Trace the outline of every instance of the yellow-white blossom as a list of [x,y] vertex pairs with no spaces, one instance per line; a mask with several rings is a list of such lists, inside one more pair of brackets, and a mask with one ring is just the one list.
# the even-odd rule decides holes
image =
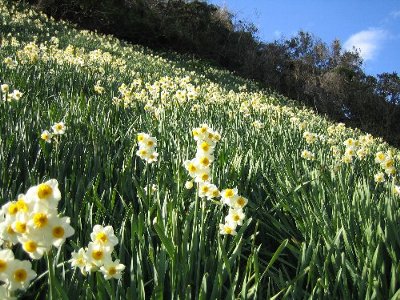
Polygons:
[[112,249],[109,247],[105,247],[99,243],[90,242],[88,245],[87,254],[87,262],[97,267],[101,267],[104,263],[107,260],[111,259],[111,255]]
[[238,192],[237,188],[229,188],[221,191],[221,200],[223,203],[229,205],[230,207],[236,197],[237,197]]
[[9,265],[14,259],[14,253],[9,249],[3,249],[5,250],[0,250],[0,280],[5,282],[9,273]]
[[385,182],[385,176],[383,172],[378,172],[380,173],[377,173],[374,177],[375,182],[377,183],[381,183]]
[[189,182],[188,180],[185,184],[185,188],[188,189],[192,189],[193,187],[193,182],[191,179]]
[[75,231],[70,224],[70,218],[68,217],[53,217],[49,222],[49,226],[47,226],[46,230],[48,231],[45,235],[49,238],[47,242],[52,244],[54,247],[59,248],[65,242],[67,238],[71,237],[75,232]]
[[234,224],[226,223],[224,224],[219,224],[220,232],[220,234],[225,235],[233,235],[233,236],[237,234],[236,229],[236,225]]
[[243,208],[247,205],[248,201],[248,199],[242,196],[238,195],[232,199],[231,200],[230,206],[234,208],[239,209]]
[[7,277],[6,284],[8,284],[8,290],[13,291],[20,289],[26,289],[29,285],[31,280],[36,277],[36,272],[32,270],[32,266],[30,262],[25,260],[23,261],[16,259],[9,263],[9,276]]
[[112,226],[108,226],[104,227],[100,225],[96,225],[93,227],[93,231],[90,235],[92,241],[96,244],[100,245],[108,250],[113,250],[114,246],[118,244],[118,240],[116,236],[114,235],[114,231]]
[[110,260],[108,260],[104,262],[103,266],[100,267],[100,271],[104,276],[105,279],[108,280],[112,278],[116,279],[120,279],[122,275],[123,270],[125,269],[125,265],[119,263],[121,262],[118,259],[114,261]]
[[94,87],[94,91],[98,94],[100,94],[100,95],[104,93],[105,90],[103,86],[102,88],[100,81],[98,81]]
[[65,133],[66,129],[65,123],[63,122],[59,122],[57,123],[56,123],[51,127],[53,131],[53,134],[56,135],[61,135]]
[[44,130],[41,134],[41,139],[48,143],[51,143],[51,140],[53,136],[54,135],[47,130]]
[[21,244],[23,249],[30,257],[31,258],[36,260],[42,258],[43,255],[50,250],[50,248],[47,244],[46,237],[36,232],[32,232],[25,234],[18,237],[18,240]]
[[85,275],[86,273],[91,271],[92,267],[91,265],[88,265],[87,257],[85,249],[81,248],[77,251],[79,252],[72,252],[71,257],[72,258],[68,261],[70,262],[72,267],[79,267],[81,271],[81,273]]
[[229,224],[233,224],[242,225],[243,221],[245,217],[245,214],[244,214],[242,209],[241,208],[237,209],[231,209],[233,208],[229,209],[229,213],[225,218],[225,222]]
[[7,84],[2,84],[0,87],[1,92],[4,93],[8,93],[9,91],[9,85]]
[[396,185],[394,185],[393,188],[393,192],[396,196],[400,196],[400,186]]
[[56,179],[52,179],[33,187],[29,188],[26,195],[27,202],[33,205],[33,210],[37,211],[56,210],[58,203],[61,199],[61,195],[60,191],[58,187],[58,182]]
[[376,153],[375,156],[375,162],[380,164],[381,163],[385,161],[386,157],[385,153],[381,151],[380,151]]
[[303,150],[301,154],[301,157],[307,160],[313,160],[315,159],[315,155],[311,152],[307,150]]
[[22,94],[19,90],[14,90],[11,94],[11,96],[10,94],[12,100],[17,100],[15,101],[21,100],[19,99],[23,96],[23,92]]
[[155,148],[157,145],[157,140],[155,137],[151,137],[149,134],[145,133],[140,133],[137,135],[137,139],[139,148],[136,152],[136,155],[147,162],[147,163],[151,163],[156,162],[158,157],[158,153],[156,152]]

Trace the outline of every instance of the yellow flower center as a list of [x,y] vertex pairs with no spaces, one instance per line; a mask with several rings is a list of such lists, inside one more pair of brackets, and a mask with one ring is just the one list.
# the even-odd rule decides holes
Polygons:
[[14,272],[13,276],[15,281],[20,282],[24,282],[27,278],[27,273],[25,269],[18,269]]
[[147,140],[147,145],[148,147],[152,147],[154,144],[155,143],[151,140],[149,140],[148,142]]
[[59,131],[63,129],[63,126],[60,124],[58,124],[54,127]]
[[108,271],[109,275],[113,276],[114,275],[118,272],[117,271],[115,267],[110,267]]
[[198,131],[194,129],[193,131],[192,129],[192,133],[194,137],[198,136],[199,134],[199,132]]
[[200,146],[200,147],[203,151],[208,152],[210,148],[210,145],[206,142],[202,142]]
[[101,260],[103,258],[104,254],[102,250],[94,250],[92,253],[92,258],[96,260]]
[[30,240],[26,242],[25,242],[23,246],[25,250],[26,251],[30,253],[35,252],[37,250],[37,246],[38,246],[36,242],[31,240]]
[[147,155],[147,151],[145,149],[141,149],[139,152],[139,154],[143,156]]
[[99,242],[106,243],[108,241],[108,237],[107,236],[104,232],[101,232],[97,234],[96,237],[96,241],[101,241]]
[[237,200],[237,204],[241,207],[245,205],[245,201],[243,197],[241,197]]
[[197,168],[194,164],[193,165],[192,163],[188,165],[188,168],[189,172],[196,172]]
[[209,175],[205,173],[205,174],[202,175],[201,178],[203,181],[207,181],[209,179]]
[[206,157],[204,157],[200,159],[200,163],[204,166],[208,166],[210,163],[209,159]]
[[201,134],[202,133],[203,134],[207,132],[207,128],[203,127],[200,129]]
[[387,168],[394,166],[393,165],[393,160],[389,160],[385,162],[386,169]]
[[57,226],[53,228],[52,233],[53,237],[58,238],[62,238],[64,236],[65,232],[63,227],[61,226]]
[[381,153],[379,154],[377,154],[377,158],[380,160],[384,160],[385,158],[385,154]]
[[15,231],[21,234],[25,233],[26,231],[26,223],[25,223],[18,221],[15,224]]
[[240,220],[240,219],[239,215],[235,214],[234,216],[233,214],[233,220],[236,222]]
[[231,234],[232,232],[232,228],[228,227],[225,227],[225,231],[227,234]]
[[218,190],[214,190],[212,193],[213,198],[214,197],[218,197],[219,195],[219,191]]
[[14,234],[15,234],[15,233],[11,226],[9,226],[11,225],[7,226],[7,233],[11,235]]
[[140,133],[137,137],[137,140],[140,142],[144,140],[144,136],[141,134]]
[[4,272],[7,268],[7,262],[5,261],[0,259],[0,272]]
[[53,191],[52,187],[47,184],[40,184],[38,187],[38,189],[37,194],[40,199],[47,199],[53,192]]
[[228,197],[229,198],[234,196],[234,192],[233,189],[227,189],[225,192],[225,197]]
[[33,217],[33,221],[36,228],[42,228],[48,224],[48,218],[46,214],[42,213],[36,213]]
[[203,186],[202,188],[202,192],[205,193],[207,193],[209,191],[209,187],[207,186]]
[[8,208],[8,213],[11,215],[15,215],[18,211],[18,207],[16,203],[11,203],[9,207]]
[[18,208],[18,211],[26,212],[28,211],[28,207],[26,203],[23,199],[18,199],[17,203],[16,204]]

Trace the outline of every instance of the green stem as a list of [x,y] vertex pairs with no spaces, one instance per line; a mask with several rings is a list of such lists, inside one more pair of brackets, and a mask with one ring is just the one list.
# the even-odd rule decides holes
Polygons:
[[[199,198],[198,194],[199,188],[199,184],[197,184],[195,199],[194,218],[193,230],[192,243],[192,254],[197,258],[193,258],[193,262],[196,262],[199,255],[198,250],[198,234],[199,236],[198,224]],[[197,270],[196,268],[196,272],[194,275],[196,279],[195,286],[195,295],[198,295],[198,291],[199,287],[198,286],[198,281]]]
[[148,163],[147,162],[145,168],[146,178],[146,182],[144,186],[146,187],[146,200],[148,209],[150,209],[151,205],[152,187],[150,183],[151,182],[150,171],[151,171],[150,167]]
[[[204,199],[201,199],[201,217],[200,232],[200,236],[199,251],[197,251],[197,265],[196,284],[197,287],[196,296],[198,296],[198,288],[200,285],[200,271],[201,259],[204,253],[203,254],[204,248],[204,235],[205,215],[205,203]],[[199,197],[197,197],[198,201]]]
[[49,294],[49,298],[50,300],[57,299],[56,296],[55,289],[54,291],[55,285],[54,283],[55,279],[55,272],[53,263],[53,259],[51,251],[50,251],[46,253],[46,257],[48,268],[48,278]]

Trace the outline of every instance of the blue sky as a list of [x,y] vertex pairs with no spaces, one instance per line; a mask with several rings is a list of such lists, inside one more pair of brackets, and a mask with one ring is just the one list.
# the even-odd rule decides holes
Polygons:
[[364,59],[365,73],[372,75],[384,72],[400,72],[400,0],[394,0],[319,0],[278,0],[274,1],[270,0],[211,0],[207,2],[221,6],[225,6],[239,18],[254,23],[259,30],[259,38],[264,41],[272,41],[281,37],[290,37],[294,35],[300,30],[308,31],[328,43],[338,38],[344,47],[350,49],[354,46],[361,50],[361,55]]

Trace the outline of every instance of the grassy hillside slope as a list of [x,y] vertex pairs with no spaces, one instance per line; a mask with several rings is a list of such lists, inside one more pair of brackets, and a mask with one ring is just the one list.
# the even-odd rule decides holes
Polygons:
[[[3,206],[2,223],[10,226],[0,226],[0,237],[4,240],[3,249],[11,248],[18,259],[30,260],[38,276],[26,284],[27,290],[15,292],[31,298],[84,299],[205,299],[330,298],[351,299],[358,298],[397,299],[400,295],[400,279],[399,188],[396,174],[400,153],[372,136],[334,124],[278,95],[259,89],[255,84],[196,61],[169,53],[169,60],[143,47],[127,44],[112,37],[78,30],[68,23],[57,23],[34,11],[10,5],[0,1],[0,85],[8,84],[0,93],[0,205],[16,200],[31,187],[57,178],[61,195],[57,212],[68,217],[75,232],[60,248],[54,247],[40,259],[30,259],[20,243],[10,241],[10,230],[19,231],[9,206]],[[195,157],[197,145],[191,131],[205,123],[222,136],[215,147],[210,181],[222,191],[232,187],[248,199],[243,225],[236,227],[237,235],[220,234],[220,225],[230,209],[217,198],[211,200],[198,196],[199,183],[187,190],[185,182],[192,180],[183,163]],[[112,256],[126,266],[121,278],[108,280],[95,268],[84,275],[70,264],[71,253],[90,244],[92,228],[97,224],[113,226],[117,241]],[[149,164],[136,155],[139,133],[147,133],[157,139],[158,161]],[[59,122],[65,122],[65,132],[46,142],[41,134]],[[1,291],[9,287],[8,271],[0,270],[0,279],[6,282]],[[27,219],[29,236],[39,227],[34,219],[32,226]],[[13,212],[24,216],[23,208]]]

